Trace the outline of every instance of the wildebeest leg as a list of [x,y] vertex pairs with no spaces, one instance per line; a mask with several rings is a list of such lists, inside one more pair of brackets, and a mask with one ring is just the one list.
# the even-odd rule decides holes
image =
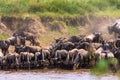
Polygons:
[[2,48],[2,52],[4,55],[5,57],[6,53],[4,49],[5,48]]
[[30,71],[30,56],[28,52],[27,57],[28,68]]
[[19,62],[17,57],[15,55],[15,66],[16,72],[19,68]]
[[85,67],[86,61],[86,57],[83,56],[83,60],[82,67]]
[[58,52],[56,52],[54,58],[52,59],[53,61],[54,66],[56,67],[57,63],[58,56]]
[[1,69],[4,69],[5,62],[6,61],[2,59],[1,64]]
[[0,57],[0,69],[2,69],[2,59],[4,58]]
[[74,59],[74,55],[73,54],[71,62],[73,63]]
[[56,52],[55,55],[54,60],[57,60],[58,58],[58,52]]
[[90,67],[90,62],[92,58],[92,56],[90,55],[88,55],[84,58],[86,59],[85,63],[86,62],[85,64],[86,68]]
[[87,67],[90,67],[90,63],[92,58],[91,55],[87,57]]
[[62,56],[59,52],[58,57],[59,61],[58,59],[59,62],[57,63],[61,63],[61,56]]
[[7,60],[3,60],[2,63],[3,63],[2,68],[3,70],[7,70],[8,68]]
[[45,67],[45,61],[46,63],[45,58],[46,53],[42,51],[42,66]]
[[70,59],[69,54],[67,54],[67,57],[65,63],[67,65],[69,61],[69,57]]
[[62,67],[62,61],[63,63],[62,58],[62,54],[60,52],[58,55],[57,66],[58,67]]
[[21,64],[22,66],[21,61],[21,53],[19,56],[19,61],[18,59],[19,63],[19,67],[21,68]]
[[79,54],[78,53],[75,57],[74,61],[73,62],[74,64],[78,62],[79,58]]
[[37,60],[38,54],[35,54],[35,61],[34,64],[36,69],[37,67],[38,61],[37,63],[38,58]]
[[8,65],[7,68],[10,69],[11,60],[9,59],[8,58],[7,65]]
[[80,66],[79,64],[80,68],[82,67],[84,63],[84,59],[83,55],[80,55]]
[[45,62],[45,52],[44,54],[42,50],[42,62]]
[[80,56],[79,55],[81,54],[77,54],[75,57],[74,61],[73,62],[73,70],[76,70],[78,68],[79,64],[79,60]]
[[22,60],[21,61],[23,69],[25,69],[26,65],[25,64],[26,59],[26,55],[22,55],[22,59],[21,57]]

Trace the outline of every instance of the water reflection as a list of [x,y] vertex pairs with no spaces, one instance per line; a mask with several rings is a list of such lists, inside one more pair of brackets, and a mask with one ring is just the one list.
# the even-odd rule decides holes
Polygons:
[[108,74],[100,76],[98,76],[91,74],[89,70],[82,70],[82,71],[80,70],[75,72],[75,71],[58,70],[57,70],[58,69],[54,70],[42,70],[26,71],[21,71],[17,72],[13,71],[0,71],[0,80],[119,80],[119,77],[116,75]]

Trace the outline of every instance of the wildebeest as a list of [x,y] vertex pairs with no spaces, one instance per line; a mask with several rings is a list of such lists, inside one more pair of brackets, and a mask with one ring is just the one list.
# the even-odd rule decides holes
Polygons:
[[35,53],[35,65],[37,68],[37,65],[42,66],[46,66],[47,65],[48,66],[49,65],[51,56],[49,50],[47,49],[41,49],[41,51]]
[[[20,68],[25,68],[26,66],[29,70],[30,69],[33,67],[35,68],[42,67],[42,68],[47,66],[48,67],[58,67],[74,69],[81,68],[91,67],[91,63],[93,67],[94,62],[93,61],[97,62],[96,63],[102,59],[108,60],[111,59],[116,60],[112,58],[117,58],[119,61],[120,63],[120,52],[119,47],[120,41],[118,38],[117,40],[112,42],[108,42],[102,38],[102,34],[98,32],[95,32],[85,38],[84,35],[78,36],[72,36],[68,38],[61,38],[55,39],[55,42],[50,45],[49,48],[43,48],[39,45],[38,44],[35,39],[37,38],[32,35],[30,35],[26,33],[15,33],[12,37],[7,40],[0,40],[0,48],[2,49],[3,55],[1,52],[0,55],[0,61],[1,65],[3,64],[8,68],[12,68],[13,64],[16,70],[18,69],[18,66],[20,66]],[[16,49],[13,51],[17,53],[13,53],[12,54],[8,52],[9,45],[14,45]],[[25,44],[25,41],[28,40],[33,44],[31,45],[29,45]],[[110,63],[110,65],[112,64],[113,66],[117,64],[114,64]],[[18,56],[19,54],[19,60],[18,58],[17,54]],[[9,54],[4,54],[6,53],[8,53]]]
[[115,38],[117,38],[117,34],[120,34],[120,19],[119,19],[115,21],[112,25],[108,26],[108,30],[109,34],[112,34],[114,31]]
[[26,40],[30,41],[32,43],[29,45],[35,45],[35,36],[27,35],[26,36]]
[[120,49],[116,49],[115,54],[114,52],[114,56],[118,59],[120,65]]
[[17,71],[19,67],[19,54],[15,53],[10,53],[9,51],[9,53],[5,55],[5,57],[6,65],[7,69],[12,67],[16,69]]
[[74,69],[74,70],[80,67],[87,66],[85,65],[89,66],[89,63],[91,59],[90,58],[91,54],[90,56],[89,52],[83,49],[74,49],[70,51],[69,51],[68,55],[69,53],[68,61],[69,59],[69,63],[68,66],[69,64],[72,65],[72,69]]
[[25,32],[21,31],[18,31],[14,32],[12,36],[17,37],[15,36],[20,36],[25,37],[26,36]]
[[101,47],[103,45],[100,43],[91,43],[91,48],[92,46],[95,50]]
[[72,36],[67,40],[73,43],[79,42],[80,40],[81,35],[80,37],[76,36]]
[[30,34],[20,31],[13,33],[13,37],[19,37],[23,44],[24,40],[30,41],[30,45],[34,45],[32,46],[36,45],[40,45],[40,43],[38,42],[36,42],[36,37]]
[[98,43],[102,43],[103,41],[102,33],[98,32],[96,32],[92,33],[96,36],[93,38],[93,42]]
[[89,34],[91,35],[86,36],[86,41],[88,42],[92,42],[95,36],[94,34]]
[[86,41],[89,42],[101,43],[103,40],[102,33],[98,32],[95,32],[91,34],[86,37]]
[[41,51],[42,48],[38,46],[27,46],[15,45],[15,52],[19,53],[22,52],[28,52],[36,54],[34,53]]
[[71,68],[75,70],[76,69],[77,69],[79,65],[81,60],[81,55],[80,57],[79,50],[77,49],[73,49],[68,52],[69,55],[68,60],[68,62],[69,60],[68,65],[70,65]]
[[75,48],[75,46],[72,42],[66,41],[68,42],[65,42],[61,44],[63,50],[64,49],[68,51],[71,50]]
[[13,36],[9,38],[5,41],[7,42],[11,45],[15,45],[16,43],[16,37]]
[[25,46],[25,50],[28,52],[36,54],[34,53],[37,52],[41,51],[42,48],[39,46]]
[[90,47],[90,43],[88,42],[82,42],[81,44],[80,42],[76,48],[79,49],[83,49],[88,50]]
[[5,40],[4,40],[0,40],[0,47],[2,51],[2,52],[5,56],[8,51],[9,45]]
[[34,59],[34,54],[33,53],[25,52],[21,52],[19,58],[19,62],[21,67],[22,65],[25,69],[26,66],[30,71],[31,65],[31,63]]
[[14,53],[15,52],[20,54],[20,52],[24,52],[28,51],[26,47],[26,46],[19,45],[15,45]]
[[120,39],[119,38],[115,40],[113,46],[118,49],[120,49]]
[[[81,63],[80,64],[81,64],[81,66],[86,66],[86,67],[90,65],[90,61],[92,57],[91,57],[92,56],[91,53],[89,53],[89,52],[83,49],[79,49],[79,53],[81,57]],[[86,66],[86,65],[88,65]]]
[[2,68],[3,67],[3,63],[4,57],[3,53],[0,51],[0,67]]
[[43,61],[44,61],[42,56],[42,52],[36,52],[35,55],[35,63],[34,64],[36,68],[39,66],[40,66],[42,60]]
[[59,64],[61,65],[62,64],[68,64],[68,59],[67,61],[68,57],[67,59],[68,55],[68,51],[64,49],[60,50],[58,50],[56,51],[54,56],[53,56],[52,60],[55,66]]
[[11,45],[23,45],[24,47],[25,43],[25,39],[26,41],[25,37],[17,36],[12,36],[12,37],[7,39],[6,42],[10,44]]
[[97,62],[101,60],[101,59],[105,59],[114,58],[114,53],[113,53],[109,50],[105,50],[101,47],[99,48],[95,51],[95,61]]

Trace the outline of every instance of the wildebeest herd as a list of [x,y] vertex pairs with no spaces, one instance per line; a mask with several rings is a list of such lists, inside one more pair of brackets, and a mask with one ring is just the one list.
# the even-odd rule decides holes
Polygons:
[[[105,60],[113,59],[114,61],[114,62],[118,61],[118,63],[111,63],[110,64],[113,68],[116,71],[120,61],[120,49],[119,43],[120,45],[120,41],[119,39],[115,40],[109,40],[107,41],[103,38],[101,33],[99,32],[95,32],[89,35],[85,36],[86,35],[73,36],[66,38],[61,38],[55,39],[55,40],[49,47],[45,48],[43,48],[41,47],[39,42],[36,42],[35,37],[24,33],[25,32],[15,32],[12,37],[6,40],[0,40],[0,50],[1,48],[0,57],[0,68],[3,70],[14,69],[18,70],[19,69],[32,69],[48,67],[49,68],[53,68],[57,67],[61,68],[70,69],[89,68],[96,66],[97,63],[102,59],[107,59]],[[10,52],[8,49],[10,45],[14,46],[15,47],[14,52]],[[31,43],[30,45],[26,45],[26,41],[30,41]]]

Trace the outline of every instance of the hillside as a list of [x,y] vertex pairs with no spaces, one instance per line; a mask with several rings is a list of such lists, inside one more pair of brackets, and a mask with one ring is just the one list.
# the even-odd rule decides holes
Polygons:
[[55,38],[62,37],[67,37],[73,35],[78,35],[83,34],[87,35],[90,33],[97,31],[102,32],[106,39],[108,39],[112,38],[112,35],[109,35],[107,30],[107,26],[111,24],[117,19],[120,17],[120,0],[103,0],[105,1],[99,0],[54,0],[9,0],[0,0],[0,16],[1,14],[0,21],[0,39],[5,39],[11,36],[12,34],[13,33],[17,31],[23,31],[36,36],[40,41],[42,46],[48,46]]
[[38,38],[43,46],[46,46],[50,44],[55,38],[62,37],[66,37],[74,35],[81,35],[79,34],[88,35],[90,33],[97,31],[102,32],[106,39],[110,39],[112,36],[108,34],[108,30],[107,29],[108,25],[109,25],[117,19],[117,17],[102,17],[90,16],[88,17],[80,17],[72,18],[66,19],[68,18],[51,19],[44,17],[36,18],[28,17],[24,18],[10,17],[1,17],[0,33],[1,33],[0,37],[1,39],[5,39],[11,36],[14,32],[19,31],[23,31],[33,35],[37,37],[39,37]]

